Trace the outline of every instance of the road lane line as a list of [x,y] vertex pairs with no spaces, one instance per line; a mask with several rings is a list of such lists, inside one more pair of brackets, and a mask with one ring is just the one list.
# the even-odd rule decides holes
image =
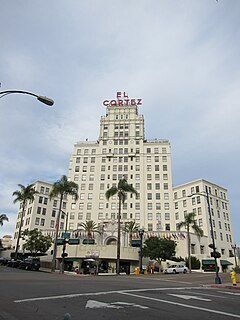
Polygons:
[[135,294],[125,292],[121,292],[121,294],[131,296],[138,298],[160,302],[173,305],[185,307],[186,308],[195,309],[212,313],[214,313],[231,317],[240,318],[240,315],[224,312],[217,310],[210,309],[201,307],[193,306],[185,304],[169,301],[155,298],[144,296],[142,296]]
[[80,296],[94,296],[101,295],[114,294],[118,294],[124,292],[128,293],[135,292],[157,291],[173,290],[198,289],[204,289],[201,287],[175,287],[173,288],[153,288],[135,289],[117,290],[112,291],[96,292],[85,293],[71,294],[64,295],[50,296],[40,297],[30,298],[18,300],[14,300],[15,303],[19,303],[33,301],[50,300],[68,298],[72,298]]

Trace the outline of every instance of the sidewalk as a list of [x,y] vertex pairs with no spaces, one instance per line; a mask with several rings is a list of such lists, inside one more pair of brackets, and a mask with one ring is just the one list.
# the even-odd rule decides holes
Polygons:
[[209,286],[215,288],[219,288],[224,289],[222,288],[229,289],[240,290],[240,286],[239,282],[237,286],[233,286],[232,283],[228,283],[224,284],[214,284]]

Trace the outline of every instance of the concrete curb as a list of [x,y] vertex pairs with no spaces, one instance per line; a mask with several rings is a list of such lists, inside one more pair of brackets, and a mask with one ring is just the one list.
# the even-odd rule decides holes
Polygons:
[[225,284],[227,285],[221,284],[215,284],[210,286],[214,288],[219,288],[224,289],[222,288],[229,289],[240,290],[240,286],[234,286],[230,284]]

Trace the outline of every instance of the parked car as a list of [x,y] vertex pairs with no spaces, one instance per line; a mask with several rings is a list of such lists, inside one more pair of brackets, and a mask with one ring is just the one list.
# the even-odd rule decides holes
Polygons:
[[188,268],[187,267],[182,265],[177,265],[177,264],[175,265],[171,265],[168,267],[164,269],[164,273],[167,274],[173,274],[180,273],[184,273],[184,274],[188,272]]
[[7,266],[15,268],[18,268],[21,261],[22,260],[18,260],[12,259],[7,262]]
[[0,257],[0,265],[7,265],[7,263],[9,260],[9,259],[2,257]]
[[21,269],[31,270],[35,270],[38,271],[40,267],[40,262],[39,258],[26,258],[26,259],[20,262],[19,267]]

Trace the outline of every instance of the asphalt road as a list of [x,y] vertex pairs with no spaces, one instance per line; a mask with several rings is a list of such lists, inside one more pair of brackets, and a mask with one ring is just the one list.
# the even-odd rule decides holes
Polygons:
[[[107,320],[112,319],[116,320],[131,319],[145,320],[150,319],[182,319],[186,320],[211,319],[235,319],[240,318],[240,290],[236,290],[224,288],[213,288],[209,286],[214,283],[214,274],[207,274],[197,273],[182,275],[164,275],[160,274],[135,276],[128,276],[124,275],[118,276],[85,276],[54,273],[27,271],[0,266],[0,290],[1,294],[0,305],[0,320],[9,320],[46,320],[63,319],[66,313],[71,314],[71,320],[84,319],[92,320],[101,319]],[[229,275],[222,274],[221,278],[226,284],[230,279]]]

